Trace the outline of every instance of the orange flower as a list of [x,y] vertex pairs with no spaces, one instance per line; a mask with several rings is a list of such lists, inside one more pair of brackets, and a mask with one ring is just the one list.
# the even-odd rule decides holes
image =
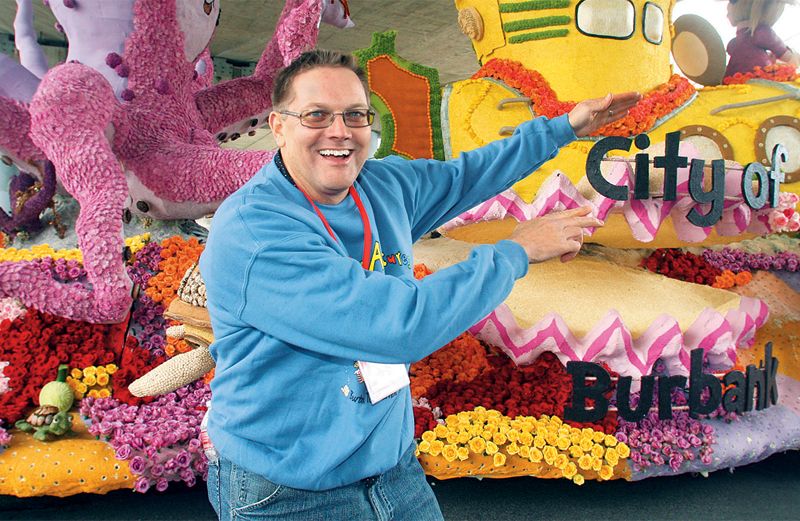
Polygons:
[[745,285],[752,281],[752,273],[748,271],[743,271],[735,274],[735,281],[736,285],[741,286]]

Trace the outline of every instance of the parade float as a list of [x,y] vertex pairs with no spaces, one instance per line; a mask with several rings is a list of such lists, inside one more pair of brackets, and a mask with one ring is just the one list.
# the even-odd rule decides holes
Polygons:
[[[376,154],[445,159],[507,135],[528,118],[564,114],[580,99],[633,89],[644,95],[627,118],[569,146],[529,178],[451,222],[414,247],[415,274],[420,278],[464,258],[472,245],[507,238],[516,223],[560,209],[589,205],[607,226],[593,232],[576,261],[535,264],[502,305],[443,348],[410,368],[418,454],[427,473],[440,479],[469,476],[625,480],[734,467],[760,460],[778,451],[800,448],[800,369],[795,352],[800,331],[800,298],[797,194],[800,190],[800,87],[795,68],[781,64],[723,79],[713,36],[697,18],[672,21],[673,0],[455,0],[458,22],[474,47],[481,69],[471,78],[440,86],[435,63],[413,64],[395,53],[393,32],[374,35],[372,46],[357,53],[370,78],[373,105],[380,114],[381,142]],[[209,213],[272,154],[218,147],[220,143],[262,125],[269,108],[268,90],[273,73],[315,40],[318,20],[348,25],[347,3],[289,0],[253,76],[211,86],[204,66],[220,2],[174,0],[157,9],[151,0],[119,1],[118,25],[104,23],[99,1],[50,0],[51,8],[70,40],[70,61],[46,72],[21,59],[24,66],[0,56],[0,151],[22,171],[9,188],[13,211],[2,220],[7,246],[0,251],[0,447],[0,494],[60,496],[125,488],[165,490],[173,481],[194,485],[207,471],[199,433],[214,371],[207,347],[214,340],[197,265],[204,233],[193,221]],[[47,220],[61,226],[66,237],[46,243],[40,230]],[[62,383],[70,387],[76,405],[67,410]],[[670,54],[689,72],[672,73]],[[20,27],[24,27],[27,2],[20,0]],[[380,262],[399,262],[390,252]],[[30,59],[36,49],[19,48]]]

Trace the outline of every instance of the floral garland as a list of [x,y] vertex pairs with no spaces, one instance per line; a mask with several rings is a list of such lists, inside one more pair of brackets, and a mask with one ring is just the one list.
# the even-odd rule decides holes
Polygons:
[[654,273],[662,274],[667,277],[692,283],[707,285],[717,288],[726,289],[736,286],[743,286],[752,281],[752,273],[744,269],[733,270],[718,266],[708,260],[705,256],[696,255],[690,252],[685,252],[679,249],[659,248],[642,260],[641,266]]
[[470,333],[464,333],[442,348],[436,351],[424,359],[412,365],[410,372],[413,382],[411,388],[412,397],[416,398],[425,397],[439,379],[458,383],[471,381],[492,368],[487,360],[486,350],[480,342]]
[[[646,93],[638,103],[631,109],[626,117],[603,127],[594,132],[592,136],[630,136],[650,130],[658,119],[669,114],[686,102],[695,94],[696,90],[687,79],[674,74],[667,82]],[[521,92],[532,100],[534,110],[537,114],[553,118],[569,112],[577,102],[560,100],[547,81],[539,72],[526,69],[522,63],[516,61],[496,58],[487,62],[472,78],[476,79],[490,77],[498,79]]]
[[199,475],[204,481],[207,477],[207,462],[199,440],[200,423],[205,410],[205,405],[210,398],[210,388],[199,381],[158,398],[150,404],[139,406],[131,406],[112,398],[97,399],[87,398],[81,402],[80,414],[90,422],[88,432],[107,441],[115,450],[117,459],[129,462],[130,471],[137,477],[133,488],[138,492],[143,493],[153,486],[160,491],[167,490],[170,481],[182,481],[188,486],[194,486]]
[[423,432],[417,447],[417,454],[441,455],[448,462],[468,460],[471,454],[490,456],[494,467],[506,466],[509,457],[521,458],[534,463],[544,462],[560,470],[563,477],[579,485],[584,483],[586,475],[580,471],[595,471],[601,480],[610,480],[614,475],[614,468],[630,454],[629,446],[619,442],[615,436],[587,428],[581,429],[564,424],[559,417],[544,415],[538,418],[527,416],[508,417],[495,410],[477,407],[472,411],[464,411],[448,416],[443,423],[430,430]]
[[783,270],[793,272],[800,270],[800,256],[792,252],[786,251],[775,254],[761,253],[750,253],[742,250],[726,248],[719,251],[705,250],[702,255],[705,261],[719,270],[726,269],[734,272],[748,270]]
[[757,66],[751,71],[744,73],[739,72],[731,76],[726,76],[723,80],[724,85],[742,84],[752,79],[763,79],[780,82],[787,82],[796,80],[798,77],[795,67],[788,64],[774,64],[762,67]]
[[82,399],[86,396],[94,398],[105,398],[111,396],[111,377],[118,369],[115,364],[109,364],[97,366],[89,366],[83,369],[73,368],[67,378],[67,382],[71,389],[76,400]]

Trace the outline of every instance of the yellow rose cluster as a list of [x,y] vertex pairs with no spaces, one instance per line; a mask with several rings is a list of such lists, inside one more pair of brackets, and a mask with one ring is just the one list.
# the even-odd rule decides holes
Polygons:
[[108,364],[104,366],[90,366],[83,369],[73,368],[67,378],[67,382],[70,386],[76,399],[81,399],[85,396],[96,398],[105,398],[111,396],[111,385],[110,378],[118,369],[115,364]]
[[508,457],[516,457],[535,463],[543,462],[561,471],[562,476],[581,486],[585,480],[584,472],[593,471],[602,480],[610,480],[614,475],[614,467],[621,461],[629,457],[630,449],[626,444],[618,442],[614,436],[588,428],[579,429],[563,423],[559,417],[544,415],[538,419],[528,416],[517,416],[514,420],[496,411],[478,407],[474,410],[448,416],[443,424],[423,433],[417,448],[417,454],[440,456],[449,462],[468,460],[471,454],[491,456],[495,467],[505,466]]
[[[50,245],[46,244],[34,245],[30,249],[4,248],[0,248],[0,262],[9,262],[28,261],[44,257],[50,257],[54,259],[76,260],[82,263],[82,252],[78,249],[67,249],[55,250]],[[125,245],[129,247],[132,253],[136,253],[150,240],[150,233],[146,233],[140,235],[125,239]]]

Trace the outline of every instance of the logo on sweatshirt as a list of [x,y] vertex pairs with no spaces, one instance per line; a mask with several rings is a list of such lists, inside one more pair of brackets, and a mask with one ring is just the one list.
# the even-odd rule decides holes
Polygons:
[[411,259],[405,254],[399,251],[388,254],[383,254],[380,243],[381,242],[375,241],[369,267],[369,271],[374,271],[376,263],[380,262],[381,266],[385,269],[389,265],[396,265],[399,267],[406,267],[407,269],[411,269]]

